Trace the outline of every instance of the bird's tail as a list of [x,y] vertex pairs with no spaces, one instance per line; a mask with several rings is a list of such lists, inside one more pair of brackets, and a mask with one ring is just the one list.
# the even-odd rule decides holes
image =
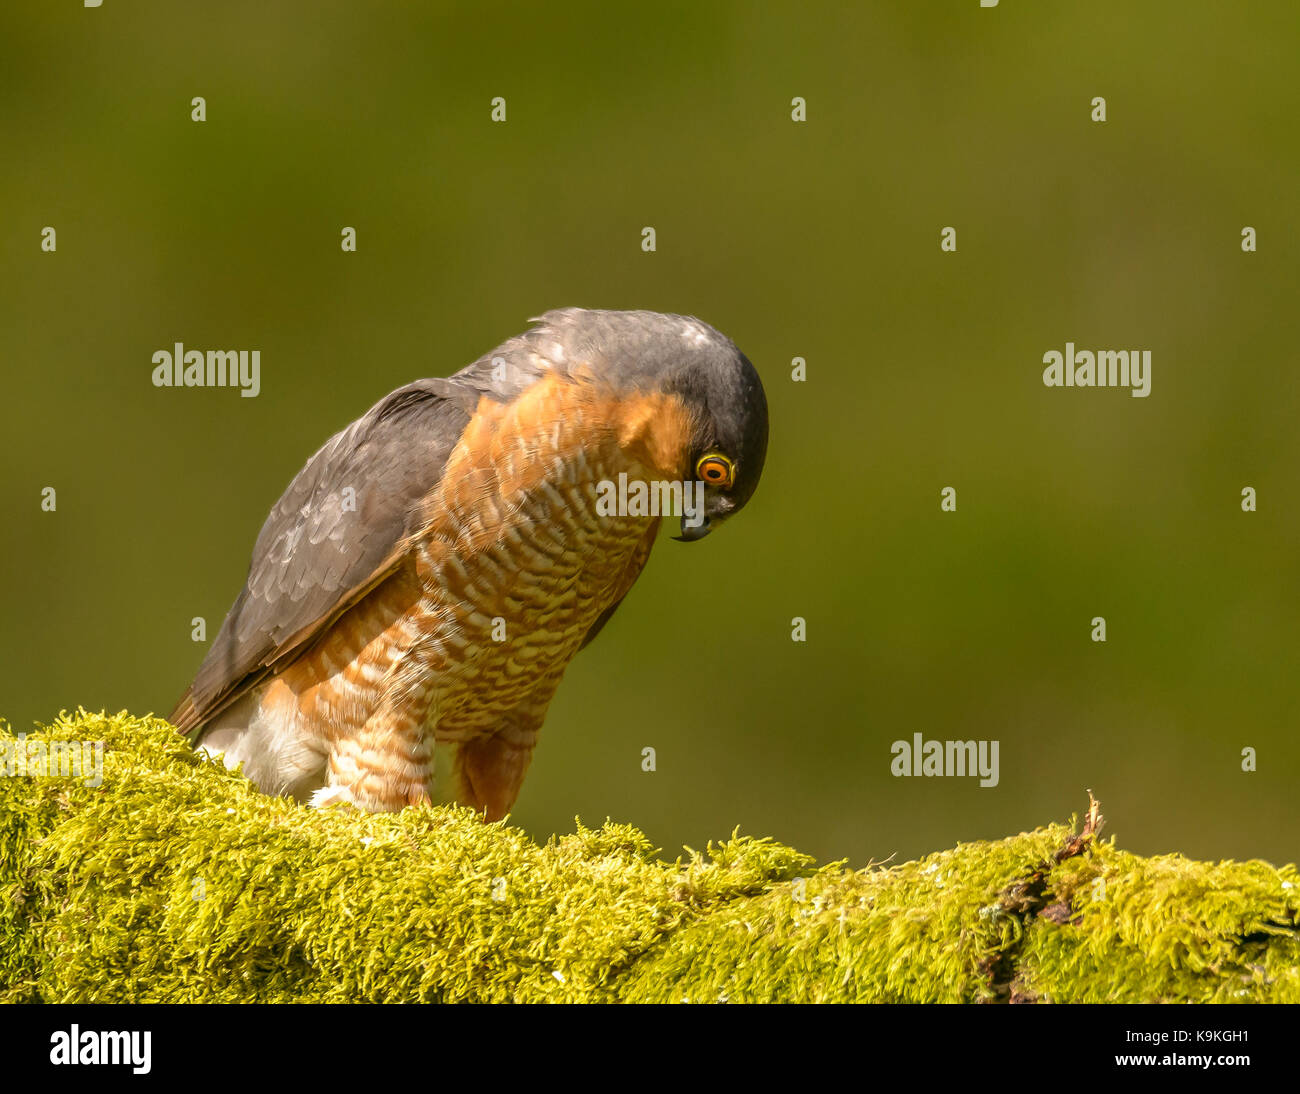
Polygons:
[[197,735],[203,724],[200,712],[194,701],[192,686],[184,693],[169,716],[168,721],[172,723],[181,734],[193,740]]

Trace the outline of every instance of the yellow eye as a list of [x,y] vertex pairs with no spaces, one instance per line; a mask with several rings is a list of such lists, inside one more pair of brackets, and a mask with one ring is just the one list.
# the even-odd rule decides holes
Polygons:
[[699,479],[709,485],[721,487],[731,487],[734,477],[734,468],[731,462],[727,457],[716,453],[703,456],[697,463],[696,470]]

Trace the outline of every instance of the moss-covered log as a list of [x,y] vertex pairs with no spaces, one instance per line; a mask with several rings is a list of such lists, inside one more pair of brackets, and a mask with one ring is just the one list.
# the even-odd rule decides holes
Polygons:
[[[195,755],[163,720],[79,713],[26,736],[21,749],[28,772],[0,778],[0,999],[8,1001],[299,1001],[500,1000],[633,1001],[1300,1001],[1300,891],[1294,866],[1137,857],[1095,837],[1095,817],[1078,828],[1057,824],[999,841],[964,844],[903,865],[848,871],[764,839],[736,837],[666,862],[635,827],[611,823],[538,844],[514,826],[481,824],[466,810],[430,806],[382,816],[341,808],[316,811],[262,795],[240,776]],[[104,741],[103,780],[35,772],[35,759],[54,742]],[[0,769],[21,750],[12,736],[0,753]]]

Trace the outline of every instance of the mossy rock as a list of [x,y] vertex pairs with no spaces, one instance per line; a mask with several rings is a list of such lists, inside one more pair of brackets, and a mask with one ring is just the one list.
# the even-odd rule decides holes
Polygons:
[[0,776],[0,1000],[29,1002],[650,1001],[1221,1001],[1300,1002],[1300,887],[1294,866],[1137,857],[1095,837],[1095,816],[1079,830],[1059,823],[1003,840],[965,844],[906,864],[851,871],[838,864],[817,867],[809,857],[769,840],[735,837],[669,862],[632,826],[609,823],[539,844],[508,823],[485,825],[463,808],[423,807],[377,816],[345,808],[314,810],[261,794],[240,775],[195,754],[164,720],[77,712],[26,736],[26,742],[104,741],[103,784],[69,776]]

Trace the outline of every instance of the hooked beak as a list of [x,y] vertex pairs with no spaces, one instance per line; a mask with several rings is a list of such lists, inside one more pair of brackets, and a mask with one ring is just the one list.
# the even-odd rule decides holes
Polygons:
[[672,538],[681,542],[693,542],[704,538],[711,530],[711,522],[709,517],[705,516],[698,525],[690,526],[686,525],[687,517],[683,515],[680,526],[681,534]]

